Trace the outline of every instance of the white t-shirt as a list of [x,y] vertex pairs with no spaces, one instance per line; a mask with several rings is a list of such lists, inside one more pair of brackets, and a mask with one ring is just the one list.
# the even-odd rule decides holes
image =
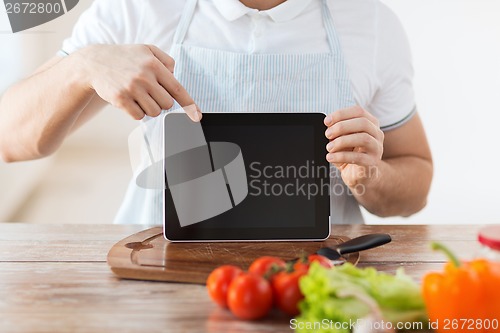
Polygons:
[[[402,125],[416,111],[412,82],[413,72],[410,50],[405,33],[396,16],[378,0],[329,0],[328,2],[349,70],[356,102],[378,118],[384,131]],[[270,10],[260,11],[246,7],[237,0],[198,0],[198,5],[185,40],[186,44],[243,53],[326,53],[329,49],[321,12],[322,0],[289,0]],[[186,0],[96,0],[75,25],[72,36],[63,42],[62,52],[69,54],[90,44],[154,44],[168,54]]]

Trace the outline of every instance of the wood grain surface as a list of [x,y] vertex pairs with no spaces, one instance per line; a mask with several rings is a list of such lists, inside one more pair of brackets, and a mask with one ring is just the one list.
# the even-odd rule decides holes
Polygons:
[[[0,224],[0,333],[21,332],[25,333],[92,332],[252,332],[290,332],[289,319],[275,312],[263,321],[249,322],[236,320],[230,313],[213,305],[209,299],[204,286],[190,284],[121,280],[112,273],[106,262],[106,254],[117,241],[149,227],[145,226],[102,225],[52,225]],[[392,243],[362,253],[358,266],[373,266],[380,270],[392,273],[401,266],[418,282],[426,272],[441,269],[445,257],[428,249],[429,240],[441,241],[452,247],[460,257],[471,257],[478,249],[476,237],[479,226],[335,226],[332,233],[345,235],[351,238],[369,233],[389,233],[393,238]]]
[[[107,260],[112,271],[121,278],[147,280],[204,284],[211,271],[222,265],[235,265],[247,271],[251,263],[258,257],[272,254],[286,261],[296,259],[314,253],[323,247],[333,247],[348,240],[350,238],[339,236],[331,236],[328,240],[321,242],[209,242],[175,243],[167,241],[163,236],[163,227],[155,227],[132,235],[120,241],[112,247],[108,254]],[[359,259],[359,253],[343,255],[344,262],[357,263]]]

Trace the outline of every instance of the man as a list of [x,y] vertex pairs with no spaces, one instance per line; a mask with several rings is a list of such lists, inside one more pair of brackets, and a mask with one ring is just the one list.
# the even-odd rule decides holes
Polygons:
[[[432,177],[432,160],[422,124],[416,110],[412,86],[411,56],[403,29],[393,14],[377,0],[201,0],[145,1],[97,0],[78,22],[71,37],[64,42],[61,54],[48,61],[31,76],[11,87],[3,96],[0,106],[0,153],[6,162],[45,157],[54,152],[68,135],[87,121],[108,103],[123,110],[138,120],[146,116],[156,117],[176,103],[185,108],[193,120],[200,120],[201,112],[224,111],[322,111],[328,114],[325,119],[326,135],[329,139],[326,158],[340,170],[343,183],[353,191],[354,198],[332,198],[334,223],[359,223],[362,219],[358,205],[379,216],[410,215],[424,208]],[[118,218],[118,222],[159,223],[159,194],[151,195],[131,186]]]

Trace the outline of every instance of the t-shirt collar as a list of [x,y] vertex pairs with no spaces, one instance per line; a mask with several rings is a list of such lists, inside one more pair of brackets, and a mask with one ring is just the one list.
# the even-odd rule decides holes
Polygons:
[[[303,12],[312,0],[287,0],[281,4],[268,10],[260,11],[263,15],[268,15],[274,22],[282,22],[291,20]],[[247,7],[238,0],[213,0],[215,6],[219,11],[223,17],[229,21],[233,21],[247,14],[252,13],[259,12],[258,10]]]

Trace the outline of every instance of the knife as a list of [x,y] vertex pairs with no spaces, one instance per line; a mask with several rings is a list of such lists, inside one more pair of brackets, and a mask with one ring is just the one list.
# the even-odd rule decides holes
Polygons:
[[365,235],[351,239],[334,247],[324,247],[320,249],[315,253],[326,257],[332,261],[336,261],[341,260],[343,255],[370,249],[389,243],[392,239],[390,235],[386,234],[369,234]]

